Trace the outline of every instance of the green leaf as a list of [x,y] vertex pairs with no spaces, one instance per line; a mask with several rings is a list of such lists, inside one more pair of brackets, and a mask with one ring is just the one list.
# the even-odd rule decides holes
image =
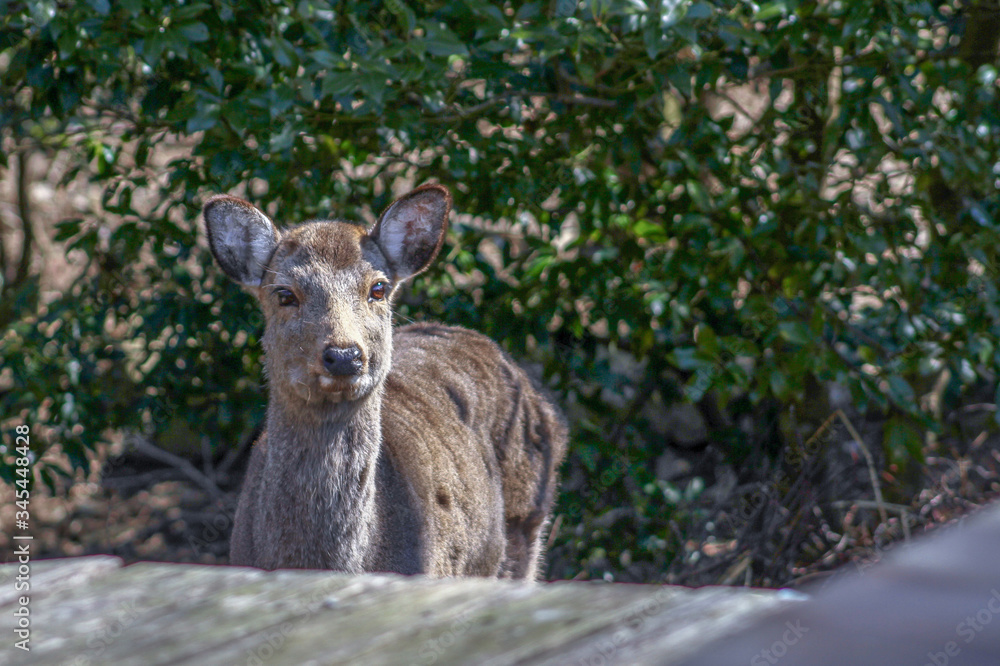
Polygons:
[[660,225],[648,220],[642,219],[632,225],[632,231],[637,237],[646,239],[655,242],[663,242],[668,240],[668,236],[664,228]]
[[522,5],[517,11],[515,15],[515,20],[520,21],[528,21],[538,16],[540,12],[540,2],[529,2]]
[[461,42],[453,32],[447,28],[431,22],[423,22],[426,33],[421,41],[427,52],[435,56],[450,56],[454,55],[467,56],[469,52],[465,44]]
[[201,15],[206,11],[211,9],[211,5],[203,2],[193,2],[193,3],[175,6],[171,10],[171,17],[174,22],[179,23],[189,22],[196,17]]
[[890,375],[887,379],[888,389],[889,395],[893,402],[903,408],[909,408],[915,406],[915,395],[913,390],[909,383],[902,377],[898,375]]
[[343,59],[334,54],[333,52],[325,50],[317,50],[309,53],[310,58],[320,65],[325,68],[335,68],[343,64]]
[[179,30],[183,36],[192,42],[206,42],[209,38],[209,32],[207,26],[200,22],[194,22],[180,25]]
[[718,355],[720,348],[718,339],[712,328],[703,324],[699,324],[695,330],[695,337],[696,343],[699,349],[706,354],[713,356]]
[[224,89],[225,83],[222,73],[217,69],[213,67],[208,67],[204,70],[216,93],[222,93]]
[[812,340],[813,336],[808,326],[801,322],[793,321],[783,321],[778,323],[778,332],[781,338],[793,344],[802,345],[809,344]]
[[111,8],[109,0],[86,0],[88,5],[93,8],[95,12],[102,16],[109,14]]
[[698,356],[698,352],[697,348],[692,347],[676,348],[670,355],[671,360],[674,366],[683,371],[690,371],[706,366],[706,361]]
[[196,114],[188,118],[185,129],[189,133],[204,131],[211,129],[217,124],[220,112],[220,108],[218,104],[212,103],[198,103]]
[[787,375],[781,370],[776,368],[771,370],[768,377],[769,387],[774,396],[779,399],[785,399],[789,397],[791,393]]
[[890,461],[905,468],[912,463],[920,464],[924,461],[923,446],[923,440],[919,432],[907,418],[900,416],[894,416],[886,422],[884,433],[884,445],[889,456]]
[[787,2],[784,0],[777,0],[769,2],[763,3],[753,17],[755,21],[768,21],[778,17],[787,15],[788,11]]
[[708,211],[711,207],[711,201],[702,185],[698,182],[694,180],[687,180],[685,186],[687,191],[697,209],[701,211]]
[[544,255],[537,258],[529,264],[528,268],[524,271],[523,279],[529,281],[537,280],[544,270],[555,261],[555,257],[551,255]]
[[693,20],[700,19],[709,19],[713,14],[714,9],[711,4],[707,2],[696,2],[688,8],[685,17]]

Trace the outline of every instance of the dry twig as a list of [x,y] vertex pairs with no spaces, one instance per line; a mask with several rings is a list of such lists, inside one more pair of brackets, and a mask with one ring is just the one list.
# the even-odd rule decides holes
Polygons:
[[160,462],[169,465],[180,472],[191,481],[204,490],[214,499],[222,498],[224,494],[214,481],[201,472],[189,462],[152,444],[140,436],[132,434],[127,441],[139,451]]

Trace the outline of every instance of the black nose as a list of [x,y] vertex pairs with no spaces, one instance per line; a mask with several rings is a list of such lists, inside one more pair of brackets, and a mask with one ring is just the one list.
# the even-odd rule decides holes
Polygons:
[[361,351],[358,346],[354,346],[343,348],[328,346],[324,351],[322,356],[324,366],[331,375],[343,376],[347,376],[360,374],[363,365],[361,359]]

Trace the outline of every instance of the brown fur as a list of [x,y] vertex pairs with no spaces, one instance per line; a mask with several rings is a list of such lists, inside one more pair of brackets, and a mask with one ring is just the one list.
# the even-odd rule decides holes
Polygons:
[[[439,251],[447,224],[450,196],[441,186],[425,186],[394,202],[371,231],[342,222],[313,222],[279,233],[257,209],[232,197],[214,197],[206,204],[205,217],[213,252],[223,269],[257,295],[265,315],[265,363],[271,389],[266,432],[255,445],[236,516],[231,545],[231,562],[265,568],[323,568],[343,570],[536,578],[543,533],[554,498],[557,468],[566,450],[566,428],[561,415],[517,365],[491,340],[467,329],[422,323],[391,331],[391,297],[400,283],[425,268]],[[348,376],[325,355],[356,349],[357,375]],[[383,301],[371,295],[377,282],[387,284]]]

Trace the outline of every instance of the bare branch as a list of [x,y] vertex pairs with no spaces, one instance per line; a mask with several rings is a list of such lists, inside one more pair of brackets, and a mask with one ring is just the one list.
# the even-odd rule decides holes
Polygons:
[[193,464],[182,458],[160,448],[138,435],[134,435],[129,438],[129,443],[135,446],[137,450],[160,462],[164,463],[183,473],[187,478],[207,492],[212,498],[221,498],[224,494],[214,481],[196,468]]
[[28,158],[27,151],[22,150],[17,153],[18,174],[17,187],[18,210],[21,221],[23,236],[23,241],[15,275],[10,287],[15,288],[23,283],[27,279],[30,267],[34,238],[31,211],[30,197],[28,189]]

